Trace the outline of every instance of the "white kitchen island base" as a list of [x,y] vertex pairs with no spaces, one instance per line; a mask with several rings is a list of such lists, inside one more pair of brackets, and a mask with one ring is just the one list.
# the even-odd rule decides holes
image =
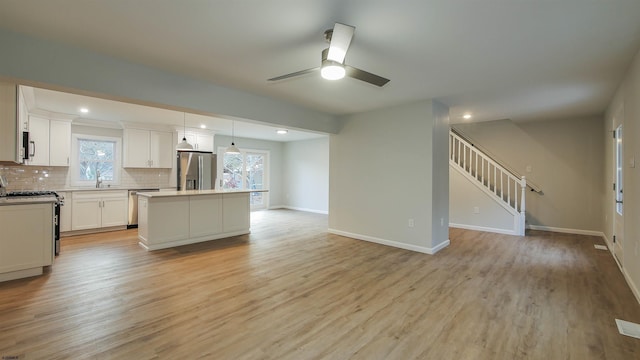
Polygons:
[[186,190],[188,191],[166,191],[143,193],[138,193],[138,237],[140,246],[148,250],[155,250],[213,240],[250,233],[250,210],[249,199],[250,191]]

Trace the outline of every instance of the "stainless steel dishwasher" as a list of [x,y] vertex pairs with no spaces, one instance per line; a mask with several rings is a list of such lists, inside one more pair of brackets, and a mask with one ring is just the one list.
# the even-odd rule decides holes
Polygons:
[[159,191],[159,189],[155,188],[153,189],[144,189],[128,190],[128,201],[129,207],[128,218],[128,222],[127,229],[134,228],[138,228],[138,197],[137,192],[152,192]]

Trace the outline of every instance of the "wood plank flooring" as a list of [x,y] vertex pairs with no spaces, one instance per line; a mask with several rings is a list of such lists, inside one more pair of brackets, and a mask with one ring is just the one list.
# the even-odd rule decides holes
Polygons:
[[609,252],[594,249],[593,244],[604,244],[601,238],[532,231],[524,238],[454,229],[450,233],[451,246],[432,256],[327,234],[327,216],[284,210],[252,213],[252,234],[244,236],[147,253],[137,245],[136,229],[62,239],[62,253],[45,276],[0,283],[0,357],[26,359],[446,359],[640,359],[640,340],[619,335],[614,321],[615,317],[640,323],[640,309]]

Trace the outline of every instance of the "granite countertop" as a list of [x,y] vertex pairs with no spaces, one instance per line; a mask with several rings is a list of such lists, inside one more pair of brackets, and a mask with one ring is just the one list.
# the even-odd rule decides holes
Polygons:
[[184,190],[180,191],[174,190],[164,190],[157,192],[139,192],[138,195],[139,196],[151,198],[164,197],[186,196],[209,195],[239,193],[264,192],[268,192],[268,190]]
[[[52,190],[58,192],[65,192],[88,191],[93,191],[124,190],[151,190],[149,189],[158,190],[162,188],[150,186],[143,187],[141,186],[128,187],[116,186],[118,187],[111,186],[113,187],[103,187],[99,188],[91,187],[77,187],[57,189]],[[175,188],[170,188],[169,190],[175,190]]]
[[0,197],[0,206],[11,205],[39,204],[44,203],[53,203],[57,201],[56,196],[32,196],[30,197]]

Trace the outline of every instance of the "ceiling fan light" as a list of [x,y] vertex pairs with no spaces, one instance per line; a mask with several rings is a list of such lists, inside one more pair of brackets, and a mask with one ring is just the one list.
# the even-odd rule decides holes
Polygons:
[[334,62],[327,61],[321,68],[321,75],[324,79],[329,80],[338,80],[344,78],[345,74],[345,70],[342,65]]

